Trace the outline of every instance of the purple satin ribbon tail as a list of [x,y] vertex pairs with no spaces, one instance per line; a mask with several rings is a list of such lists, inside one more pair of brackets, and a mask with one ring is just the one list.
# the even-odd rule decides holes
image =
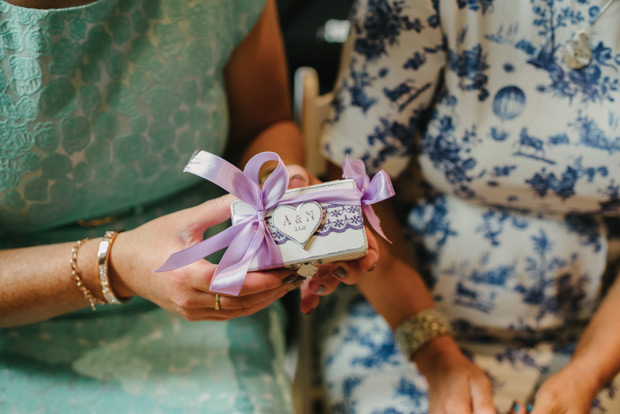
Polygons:
[[362,210],[368,222],[373,229],[384,239],[389,243],[392,244],[392,242],[384,233],[381,226],[380,219],[374,211],[370,205],[362,205]]
[[209,255],[229,246],[241,228],[245,226],[246,222],[242,222],[230,227],[217,234],[183,250],[177,252],[171,255],[161,267],[155,270],[155,272],[163,272],[173,270],[182,267],[199,260]]

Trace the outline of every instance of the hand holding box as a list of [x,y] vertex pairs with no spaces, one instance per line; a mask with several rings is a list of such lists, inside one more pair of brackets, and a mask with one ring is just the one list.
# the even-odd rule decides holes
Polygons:
[[[311,263],[320,263],[336,260],[350,260],[366,255],[367,245],[363,224],[362,212],[366,217],[369,224],[383,237],[378,217],[373,212],[371,204],[392,197],[394,193],[389,176],[382,170],[370,181],[360,160],[346,161],[343,165],[343,176],[350,179],[330,182],[301,189],[287,190],[289,179],[286,168],[277,154],[270,152],[264,152],[253,157],[242,171],[221,158],[206,152],[202,151],[194,155],[184,170],[208,179],[239,198],[242,202],[233,203],[233,226],[193,246],[173,254],[156,272],[167,271],[187,265],[223,248],[228,247],[214,274],[210,288],[212,292],[234,295],[239,295],[247,270],[286,267],[296,268]],[[260,168],[267,161],[277,161],[278,165],[261,188],[258,180]]]

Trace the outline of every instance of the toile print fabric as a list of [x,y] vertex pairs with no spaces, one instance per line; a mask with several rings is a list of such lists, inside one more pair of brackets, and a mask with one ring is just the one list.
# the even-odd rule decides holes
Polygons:
[[[368,170],[384,169],[399,178],[397,188],[399,217],[405,225],[411,250],[439,308],[454,323],[457,340],[465,352],[487,372],[494,386],[496,407],[503,413],[515,399],[532,403],[536,388],[568,361],[581,331],[617,273],[620,193],[620,2],[614,1],[602,15],[606,0],[534,0],[522,1],[474,0],[369,0],[357,2],[351,16],[351,32],[345,48],[330,119],[325,128],[323,153],[337,165],[348,155],[365,160]],[[354,288],[344,288],[324,299],[319,311],[320,364],[327,401],[333,413],[427,413],[426,381],[395,347],[390,329]],[[592,62],[580,71],[569,68],[563,61],[564,46],[582,29],[589,33]],[[619,380],[615,380],[598,394],[591,413],[614,413],[620,411]]]
[[[232,51],[253,27],[264,7],[264,0],[187,0],[97,0],[85,6],[54,10],[37,10],[18,7],[0,0],[0,248],[5,249],[99,237],[107,230],[128,230],[158,216],[196,205],[222,193],[181,171],[196,148],[221,154],[227,142],[228,116],[223,70]],[[0,329],[0,413],[222,413],[267,414],[292,412],[290,381],[284,369],[284,330],[287,319],[279,302],[250,317],[224,322],[189,322],[138,297],[123,306],[88,309],[31,325]],[[112,223],[90,228],[76,226],[77,219],[95,219],[107,216],[117,217]],[[67,250],[67,277],[72,277]]]

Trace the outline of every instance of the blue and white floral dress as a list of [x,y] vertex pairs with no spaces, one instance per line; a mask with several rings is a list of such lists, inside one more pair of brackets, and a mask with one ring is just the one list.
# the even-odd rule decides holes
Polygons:
[[[515,399],[531,402],[539,385],[568,361],[578,337],[617,272],[620,193],[620,2],[614,2],[599,16],[606,0],[544,0],[516,1],[470,0],[365,0],[357,3],[352,13],[351,28],[336,89],[332,117],[325,130],[324,154],[337,164],[347,156],[364,159],[370,170],[384,169],[394,176],[399,175],[400,217],[406,223],[413,252],[431,288],[436,304],[454,323],[458,343],[471,358],[488,373],[494,387],[496,407],[504,413]],[[426,413],[428,408],[426,381],[396,348],[389,328],[354,288],[343,288],[319,306],[320,364],[329,405],[334,413]],[[569,68],[563,61],[564,47],[582,29],[589,30],[593,61],[580,71]],[[592,413],[619,413],[618,378],[598,394]]]

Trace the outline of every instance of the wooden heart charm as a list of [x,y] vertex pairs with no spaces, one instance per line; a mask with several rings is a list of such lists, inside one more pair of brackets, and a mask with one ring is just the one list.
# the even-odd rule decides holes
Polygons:
[[306,202],[294,207],[285,205],[279,206],[272,212],[272,225],[285,236],[301,245],[304,248],[321,223],[323,215],[323,210],[319,203],[315,202]]

